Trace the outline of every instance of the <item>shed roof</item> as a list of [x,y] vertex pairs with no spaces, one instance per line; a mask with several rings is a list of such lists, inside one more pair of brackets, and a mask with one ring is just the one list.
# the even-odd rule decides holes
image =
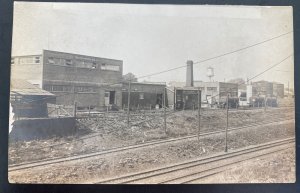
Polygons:
[[51,96],[55,96],[55,95],[36,86],[32,84],[25,80],[17,79],[11,79],[10,88],[11,86],[11,92],[14,93],[22,95],[34,95]]

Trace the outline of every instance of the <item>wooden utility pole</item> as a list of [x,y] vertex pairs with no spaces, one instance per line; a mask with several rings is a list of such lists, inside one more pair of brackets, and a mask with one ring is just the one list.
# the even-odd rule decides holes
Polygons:
[[127,123],[129,129],[130,127],[130,99],[131,85],[131,79],[129,80],[128,91],[128,102],[127,117]]
[[73,114],[76,119],[77,109],[77,102],[75,100],[74,105]]
[[227,102],[226,103],[227,107],[226,111],[227,117],[226,125],[225,134],[225,152],[229,151],[228,150],[227,144],[227,140],[228,126],[228,118],[229,104],[229,94],[227,94]]
[[200,111],[201,107],[201,94],[199,88],[198,91],[198,142],[200,142],[200,131],[201,117]]
[[264,106],[264,110],[266,113],[267,103],[267,97],[265,95],[264,103],[265,102]]
[[164,125],[165,133],[167,133],[167,129],[166,118],[166,88],[164,88],[163,100],[164,106]]

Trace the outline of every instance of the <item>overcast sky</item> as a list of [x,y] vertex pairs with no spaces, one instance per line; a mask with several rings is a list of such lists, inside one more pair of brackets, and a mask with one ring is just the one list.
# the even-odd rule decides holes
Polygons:
[[[43,49],[47,49],[86,55],[123,60],[124,74],[131,72],[138,76],[142,76],[184,65],[189,60],[198,61],[219,55],[263,41],[288,32],[293,31],[292,7],[260,7],[238,6],[225,6],[149,5],[101,4],[65,3],[43,3],[15,2],[14,10],[12,55],[41,54]],[[206,70],[210,65],[215,68],[215,81],[222,81],[234,78],[250,78],[287,57],[293,53],[293,32],[284,36],[248,49],[194,66],[194,79],[207,81]],[[292,89],[293,81],[294,60],[293,56],[255,80],[265,80],[282,82],[287,86],[288,80]],[[146,80],[158,82],[185,81],[186,68],[182,68],[171,72],[145,78]]]

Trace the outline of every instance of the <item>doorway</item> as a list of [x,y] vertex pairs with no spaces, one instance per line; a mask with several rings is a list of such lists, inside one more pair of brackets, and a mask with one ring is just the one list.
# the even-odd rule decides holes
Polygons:
[[104,95],[105,102],[105,106],[109,106],[110,105],[115,104],[115,91],[105,91],[105,97]]

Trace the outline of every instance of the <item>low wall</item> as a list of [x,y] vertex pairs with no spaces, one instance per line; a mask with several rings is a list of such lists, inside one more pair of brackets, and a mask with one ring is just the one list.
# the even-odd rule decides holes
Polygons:
[[10,140],[19,141],[25,140],[42,139],[58,136],[65,136],[75,134],[76,130],[76,121],[74,117],[63,117],[61,118],[42,118],[28,119],[18,120],[14,121],[12,130],[9,136]]

